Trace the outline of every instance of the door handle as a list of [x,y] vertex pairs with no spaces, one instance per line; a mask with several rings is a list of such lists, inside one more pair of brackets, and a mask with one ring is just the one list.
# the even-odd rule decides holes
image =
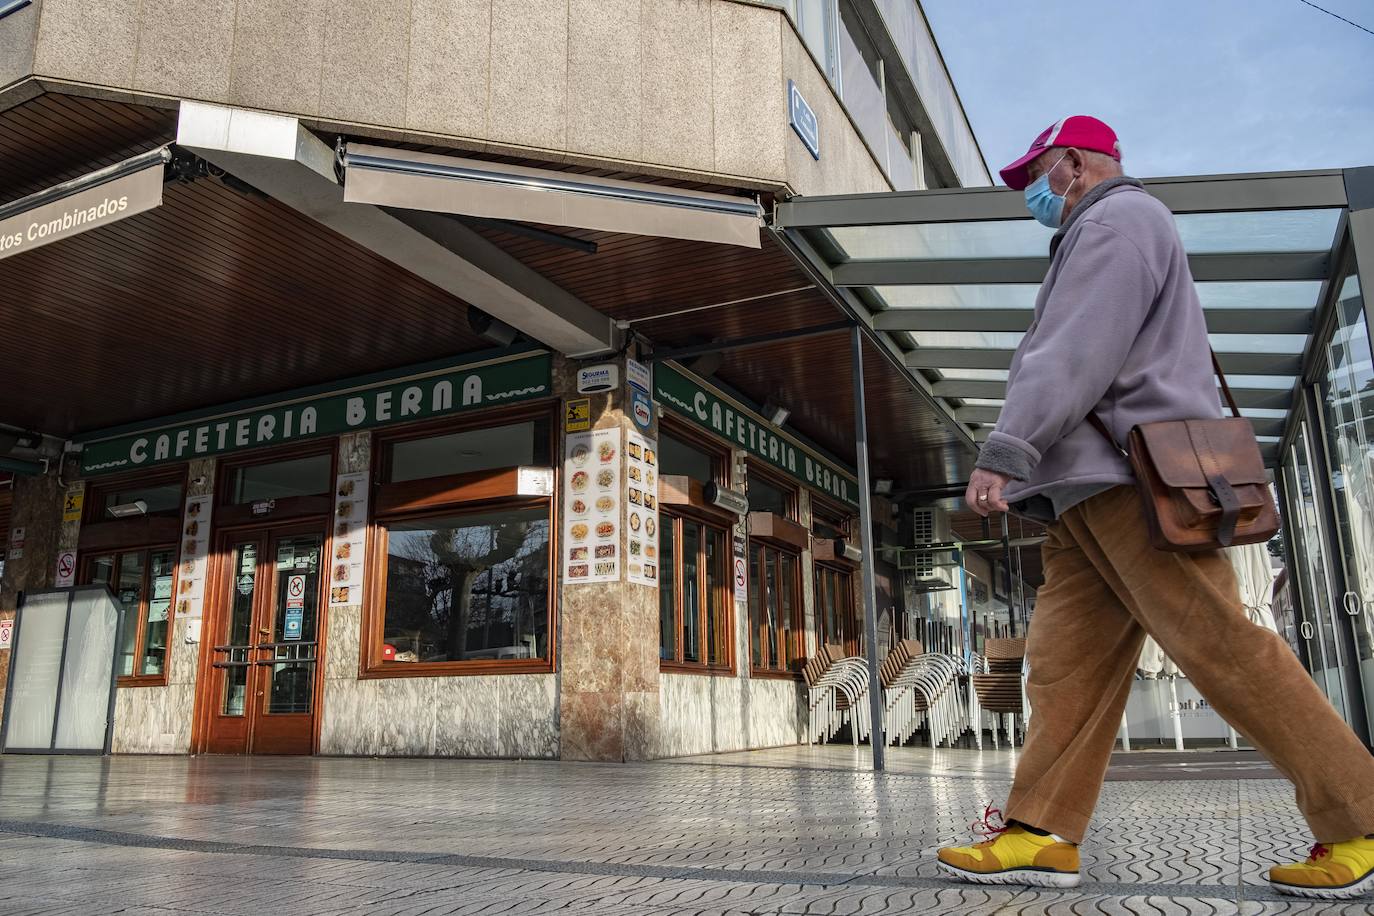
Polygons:
[[1344,593],[1343,600],[1345,610],[1348,615],[1353,617],[1359,615],[1363,607],[1363,599],[1359,592],[1351,590]]

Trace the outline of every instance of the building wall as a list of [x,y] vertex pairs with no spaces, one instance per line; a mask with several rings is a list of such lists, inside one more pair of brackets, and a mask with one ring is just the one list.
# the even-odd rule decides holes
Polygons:
[[720,677],[666,673],[661,676],[662,729],[655,756],[666,757],[734,751],[802,743],[806,742],[806,721],[805,688],[798,681],[779,679],[757,679],[746,676]]
[[[811,194],[891,189],[783,11],[739,0],[420,0],[405,4],[376,0],[331,4],[316,0],[45,0],[0,23],[0,89],[30,73],[45,83],[152,103],[191,99],[295,115],[323,130],[524,156],[556,163],[594,164],[657,175]],[[823,157],[816,163],[788,125],[787,80],[794,79],[818,116]]]

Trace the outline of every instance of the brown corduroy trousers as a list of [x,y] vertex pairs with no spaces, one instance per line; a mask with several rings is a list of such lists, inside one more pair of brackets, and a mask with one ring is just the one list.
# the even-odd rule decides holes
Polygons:
[[1147,632],[1236,731],[1246,736],[1295,785],[1297,803],[1318,842],[1332,843],[1374,833],[1374,758],[1339,716],[1280,636],[1251,622],[1244,613],[1231,563],[1221,552],[1187,554],[1157,551],[1151,546],[1138,496],[1132,487],[1115,487],[1068,510],[1050,529],[1043,551],[1046,584],[1040,591],[1028,635],[1028,694],[1031,710],[1028,732],[1007,806],[1007,817],[1081,843],[1095,806]]

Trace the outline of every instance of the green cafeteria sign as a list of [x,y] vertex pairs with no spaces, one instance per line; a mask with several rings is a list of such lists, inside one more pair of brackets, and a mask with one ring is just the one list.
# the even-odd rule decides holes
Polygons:
[[655,365],[654,378],[655,397],[664,407],[744,449],[804,485],[834,497],[849,506],[857,508],[859,489],[854,474],[801,445],[791,437],[779,432],[759,415],[668,363]]
[[393,424],[435,418],[485,406],[495,406],[547,396],[551,391],[551,358],[546,351],[465,364],[432,364],[344,382],[323,393],[288,394],[241,409],[226,408],[189,420],[158,421],[136,432],[86,440],[81,454],[81,473],[86,476],[150,467],[161,464],[322,437]]

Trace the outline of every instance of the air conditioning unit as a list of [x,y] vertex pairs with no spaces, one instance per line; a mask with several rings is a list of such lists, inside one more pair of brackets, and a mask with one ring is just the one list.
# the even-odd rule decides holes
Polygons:
[[934,591],[952,588],[955,580],[953,570],[958,564],[958,550],[952,547],[941,550],[928,549],[931,544],[949,544],[954,540],[949,514],[944,510],[936,508],[921,508],[913,511],[913,535],[914,547],[903,551],[903,568],[910,571],[912,584],[920,591]]
[[935,508],[917,508],[913,513],[914,544],[918,546],[935,543],[947,543],[953,540],[952,527],[949,514],[946,510]]

